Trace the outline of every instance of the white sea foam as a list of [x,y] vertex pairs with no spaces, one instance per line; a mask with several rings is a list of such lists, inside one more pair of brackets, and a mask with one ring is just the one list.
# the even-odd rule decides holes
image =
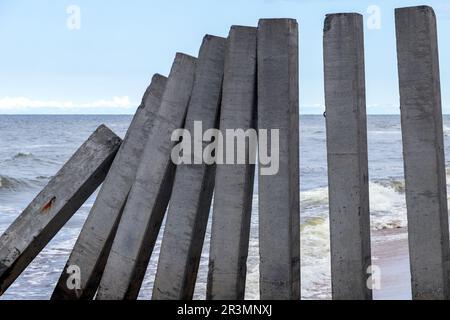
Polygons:
[[[302,217],[301,230],[301,255],[302,277],[302,297],[305,299],[329,299],[331,295],[330,245],[329,238],[328,197],[328,188],[322,187],[303,192],[301,194],[301,213]],[[371,182],[369,185],[371,218],[371,227],[373,230],[397,228],[406,226],[406,214],[404,194],[402,192],[401,182],[397,180],[390,180],[382,182]]]
[[[392,180],[389,182],[371,182],[369,185],[370,205],[372,228],[376,229],[397,228],[406,226],[406,214],[404,194],[401,192],[402,188],[401,183],[397,180]],[[301,205],[301,212],[302,218],[326,217],[328,214],[328,187],[321,187],[300,193]]]
[[450,127],[446,125],[443,125],[443,131],[445,136],[449,136],[450,134]]

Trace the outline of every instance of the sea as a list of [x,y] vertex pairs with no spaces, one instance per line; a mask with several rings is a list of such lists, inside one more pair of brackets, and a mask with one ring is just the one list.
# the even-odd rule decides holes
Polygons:
[[[123,138],[133,117],[128,115],[0,115],[0,234],[2,234],[66,161],[100,124],[105,124],[117,134]],[[300,119],[300,157],[301,265],[302,299],[331,299],[328,203],[325,118],[321,115],[302,115]],[[400,117],[396,115],[368,115],[368,142],[370,189],[370,202],[372,235],[376,238],[380,230],[403,229],[407,226],[404,187]],[[64,227],[35,259],[0,299],[49,299],[95,198],[95,193],[75,214]],[[247,265],[246,299],[259,299],[258,200],[256,179],[253,204],[249,253]],[[209,222],[195,292],[195,299],[205,299],[210,231]],[[159,253],[162,229],[150,261],[139,299],[150,299]],[[450,116],[444,116],[445,151],[449,155]]]

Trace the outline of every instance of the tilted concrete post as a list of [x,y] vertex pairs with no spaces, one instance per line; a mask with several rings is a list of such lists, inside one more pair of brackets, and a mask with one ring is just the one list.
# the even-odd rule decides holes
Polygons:
[[405,175],[411,273],[412,277],[412,293],[414,299],[449,299],[449,240],[445,161],[444,156],[443,129],[441,103],[439,67],[436,20],[435,15],[432,8],[424,6],[397,9],[395,13],[396,19],[397,45],[403,148]]
[[372,299],[372,293],[367,284],[369,276],[368,269],[371,263],[369,195],[365,87],[363,17],[355,13],[326,15],[324,29],[324,66],[328,169],[331,258],[332,292],[333,299],[359,300]]
[[[123,208],[132,185],[135,180],[137,168],[155,116],[159,109],[163,92],[166,84],[166,78],[160,75],[154,75],[151,83],[144,95],[142,102],[133,119],[122,144],[95,201],[56,287],[51,299],[93,299],[98,287]],[[80,289],[67,284],[73,267],[80,271]]]
[[[246,266],[248,251],[255,162],[255,154],[251,155],[248,140],[245,149],[245,164],[226,164],[217,164],[216,169],[215,189],[210,247],[209,270],[207,288],[207,299],[243,299],[245,291],[246,271]],[[226,129],[239,129],[246,130],[255,128],[256,120],[256,28],[248,27],[233,26],[230,31],[225,60],[225,65],[220,122],[220,129],[224,137],[223,152],[219,152],[226,161],[227,155],[227,144]],[[240,147],[235,145],[234,152]]]
[[[270,174],[262,174],[260,163],[258,191],[259,189],[259,230],[260,252],[260,287],[261,299],[267,299],[296,300],[300,299],[300,250],[299,167],[299,68],[298,45],[298,25],[296,21],[291,19],[263,19],[259,21],[258,32],[258,129],[273,130],[279,130],[279,150],[272,150],[279,154],[279,170]],[[269,151],[273,147],[269,139]],[[271,136],[275,132],[269,131],[267,135]]]
[[76,152],[6,231],[0,238],[0,295],[7,289],[81,206],[103,181],[120,146],[121,139],[105,126],[101,125]]
[[174,144],[171,140],[173,131],[183,126],[184,121],[193,85],[196,62],[196,58],[181,54],[177,54],[163,95],[160,109],[154,120],[150,135],[143,152],[134,183],[132,187],[119,224],[99,287],[96,298],[102,300],[136,299],[138,295],[154,245],[156,241],[171,193],[173,178],[175,171],[175,167],[171,160],[171,150]]
[[[202,158],[196,159],[190,155],[192,164],[182,164],[177,166],[173,190],[163,236],[152,298],[159,299],[191,300],[193,295],[208,219],[214,187],[215,166],[205,164]],[[192,146],[197,144],[200,148],[198,156],[202,157],[204,144],[202,140],[203,135],[206,130],[217,127],[217,118],[219,111],[226,45],[226,39],[208,35],[204,38],[198,59],[195,80],[191,99],[189,104],[185,127],[192,136],[191,142],[196,139]],[[195,132],[194,122],[200,123],[202,127],[202,132]]]

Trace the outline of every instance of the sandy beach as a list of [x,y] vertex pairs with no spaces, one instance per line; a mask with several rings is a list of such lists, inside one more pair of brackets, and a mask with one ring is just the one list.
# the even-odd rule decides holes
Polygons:
[[380,289],[373,289],[373,298],[376,300],[411,300],[411,295],[410,272],[409,264],[408,241],[406,228],[375,231],[372,234],[372,251],[373,255],[372,262],[374,266],[378,266],[380,271]]

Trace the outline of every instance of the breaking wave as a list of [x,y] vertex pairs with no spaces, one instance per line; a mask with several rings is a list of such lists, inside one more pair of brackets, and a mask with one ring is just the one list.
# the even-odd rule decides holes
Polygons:
[[13,158],[16,159],[29,158],[33,156],[33,154],[29,152],[19,152],[15,154]]
[[27,187],[28,185],[26,181],[9,177],[5,176],[0,176],[0,190],[16,190],[23,187]]
[[0,191],[17,191],[30,188],[37,187],[41,187],[50,179],[44,176],[38,177],[34,179],[25,179],[15,178],[8,176],[0,176]]
[[[405,189],[403,181],[394,179],[370,182],[369,186],[370,206],[372,229],[384,229],[406,227],[406,214],[404,192]],[[300,198],[301,214],[303,218],[301,222],[307,224],[316,223],[316,218],[328,218],[328,187],[323,187],[301,192]]]

